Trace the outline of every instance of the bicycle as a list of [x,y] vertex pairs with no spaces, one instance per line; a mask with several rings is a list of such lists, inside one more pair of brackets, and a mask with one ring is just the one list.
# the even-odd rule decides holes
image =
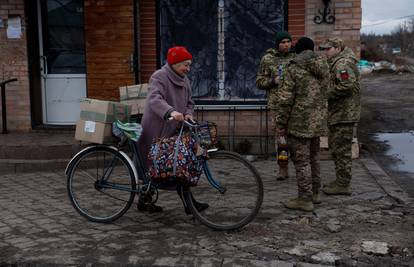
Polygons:
[[[121,217],[132,205],[135,195],[139,194],[139,199],[151,199],[151,203],[155,203],[158,198],[158,186],[143,170],[142,159],[135,145],[134,141],[124,136],[117,147],[104,144],[100,145],[96,144],[85,148],[76,154],[66,167],[67,185],[68,194],[71,202],[79,214],[91,221],[101,223],[110,223]],[[183,199],[194,217],[203,224],[215,230],[233,230],[241,228],[253,220],[259,212],[263,199],[263,184],[260,176],[255,167],[238,154],[230,151],[220,151],[216,148],[207,149],[207,155],[201,159],[203,171],[196,187],[186,187],[183,191]],[[197,210],[191,194],[195,196],[199,202],[209,203],[209,208],[201,212]],[[188,128],[192,135],[196,135],[200,125],[185,121],[184,125]],[[131,152],[126,152],[127,143],[129,145]]]

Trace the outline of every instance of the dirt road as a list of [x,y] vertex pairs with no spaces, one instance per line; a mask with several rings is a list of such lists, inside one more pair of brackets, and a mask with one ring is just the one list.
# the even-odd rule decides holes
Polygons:
[[400,152],[392,155],[388,155],[391,148],[390,143],[384,140],[379,142],[375,134],[382,133],[407,133],[413,135],[414,131],[414,74],[370,74],[363,77],[361,81],[361,95],[362,109],[361,120],[359,126],[359,138],[361,143],[368,153],[372,153],[377,162],[383,167],[388,174],[408,192],[410,196],[414,197],[414,171],[402,171],[397,167],[401,162]]

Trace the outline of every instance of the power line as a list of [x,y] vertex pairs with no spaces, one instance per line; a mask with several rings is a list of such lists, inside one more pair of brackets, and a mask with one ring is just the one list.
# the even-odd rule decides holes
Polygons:
[[360,28],[364,28],[373,26],[380,25],[388,23],[392,21],[399,20],[406,18],[414,17],[414,14],[411,15],[405,16],[404,16],[388,20],[384,22],[382,22],[366,25],[365,25]]

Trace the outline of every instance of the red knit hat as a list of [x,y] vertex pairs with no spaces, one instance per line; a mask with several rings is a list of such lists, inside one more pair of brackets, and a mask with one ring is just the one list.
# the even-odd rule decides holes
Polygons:
[[167,55],[167,62],[171,65],[187,60],[191,60],[192,58],[192,56],[185,47],[180,46],[176,46],[169,49]]

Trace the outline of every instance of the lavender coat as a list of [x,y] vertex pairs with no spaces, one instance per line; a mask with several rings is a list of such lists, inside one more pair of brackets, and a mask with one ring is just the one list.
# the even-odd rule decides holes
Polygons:
[[177,111],[184,114],[184,115],[193,113],[194,103],[191,97],[191,88],[189,79],[185,76],[183,77],[174,72],[172,68],[166,63],[161,69],[152,74],[149,83],[148,93],[142,121],[143,132],[138,142],[138,148],[145,164],[147,164],[147,158],[153,138],[164,137],[170,137],[174,135],[178,126],[178,122],[173,120],[167,122],[164,117],[168,111]]

